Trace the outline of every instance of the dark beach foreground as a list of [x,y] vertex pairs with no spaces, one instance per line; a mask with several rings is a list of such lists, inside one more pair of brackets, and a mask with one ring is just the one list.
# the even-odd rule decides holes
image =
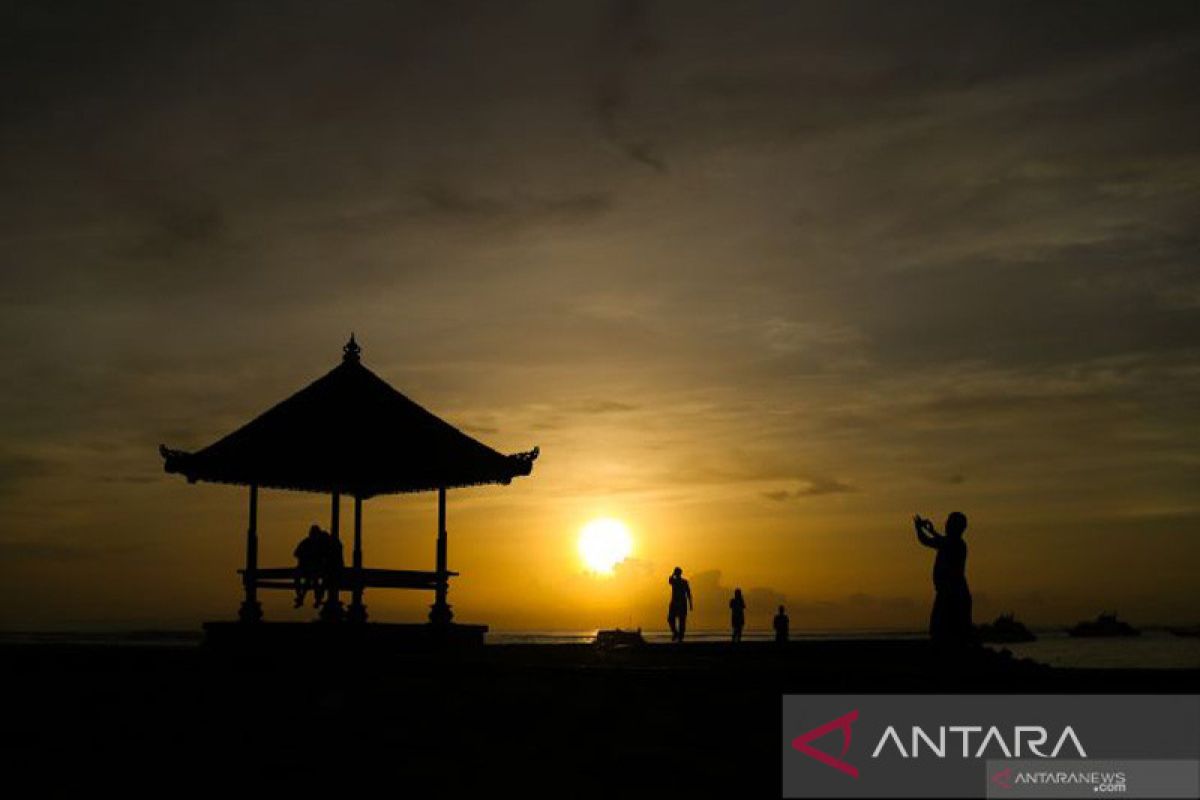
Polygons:
[[951,658],[924,642],[861,640],[774,643],[650,645],[637,650],[601,652],[587,645],[495,645],[441,653],[302,652],[270,653],[219,652],[194,644],[170,644],[150,638],[120,643],[11,642],[0,646],[5,670],[3,748],[15,770],[100,762],[122,767],[93,774],[99,786],[111,779],[133,789],[140,777],[165,771],[176,779],[236,780],[241,788],[262,779],[276,786],[327,779],[362,781],[364,789],[385,780],[389,796],[417,786],[438,786],[444,796],[511,793],[530,795],[780,797],[781,694],[826,692],[1051,693],[1194,693],[1200,686],[1200,670],[1090,670],[1054,669],[982,649]]

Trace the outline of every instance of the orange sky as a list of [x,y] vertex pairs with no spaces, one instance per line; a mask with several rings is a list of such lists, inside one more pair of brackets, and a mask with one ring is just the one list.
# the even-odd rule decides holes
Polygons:
[[[491,422],[473,433],[509,451],[537,443],[544,449],[532,476],[499,486],[449,492],[450,565],[461,574],[450,595],[460,620],[487,622],[498,628],[570,629],[629,624],[662,628],[670,568],[681,564],[692,580],[699,609],[693,625],[722,627],[733,586],[747,591],[751,627],[766,627],[775,604],[787,602],[797,628],[920,628],[928,611],[931,553],[917,546],[908,520],[914,510],[941,518],[946,509],[965,508],[971,517],[969,574],[980,618],[1011,609],[1033,623],[1061,623],[1111,606],[1140,621],[1181,621],[1193,610],[1195,551],[1174,517],[1145,508],[1146,500],[1110,488],[1084,498],[1061,489],[1062,461],[1041,464],[1031,457],[1023,469],[977,467],[993,478],[950,480],[935,471],[949,452],[920,448],[907,464],[875,463],[875,451],[815,450],[811,438],[793,432],[796,452],[744,435],[751,424],[773,416],[750,396],[735,409],[721,403],[613,402],[603,408],[533,403],[486,411]],[[10,523],[27,531],[45,530],[50,519],[62,540],[30,541],[14,553],[16,601],[5,613],[5,627],[188,624],[232,615],[240,598],[237,575],[243,553],[246,489],[198,484],[160,473],[157,454],[149,447],[120,456],[101,448],[73,453],[71,473],[30,478],[8,501]],[[436,508],[435,494],[374,498],[365,504],[364,536],[367,566],[432,569]],[[291,549],[312,521],[328,525],[328,497],[263,490],[260,502],[261,565],[288,566]],[[579,528],[596,517],[620,518],[633,532],[635,552],[608,577],[589,573],[577,550]],[[375,591],[367,599],[374,619],[421,619],[428,595]],[[270,619],[305,619],[309,613],[291,611],[286,595],[270,592],[264,600]],[[444,415],[469,429],[485,410],[451,409]],[[805,414],[778,410],[779,425],[803,427]],[[258,411],[270,404],[244,395],[224,402]],[[199,447],[227,431],[214,422],[212,435],[186,444]],[[570,425],[545,424],[559,415],[574,419]],[[923,431],[933,445],[938,425]]]
[[[770,5],[755,14],[723,4],[531,4],[520,9],[368,3],[286,16],[223,3],[128,9],[23,10],[10,24],[0,207],[0,373],[0,572],[10,592],[0,611],[3,628],[188,625],[235,614],[245,518],[244,490],[196,485],[162,474],[158,443],[191,450],[209,443],[332,368],[351,329],[359,335],[366,365],[418,402],[503,452],[542,447],[532,478],[450,495],[450,566],[462,573],[450,592],[460,619],[506,628],[664,627],[667,573],[678,564],[694,578],[701,625],[722,625],[731,588],[748,590],[750,626],[766,626],[771,605],[785,596],[796,628],[925,626],[932,554],[916,545],[909,518],[965,510],[977,619],[1011,609],[1031,623],[1067,623],[1113,607],[1134,622],[1197,622],[1200,561],[1200,301],[1195,224],[1200,175],[1194,71],[1200,36],[1196,6],[1044,6],[1019,19],[1004,9]],[[435,497],[375,498],[365,510],[368,565],[432,568]],[[280,564],[310,522],[328,520],[326,498],[262,493],[263,564]],[[631,560],[606,579],[585,574],[574,547],[580,526],[599,515],[625,520],[637,543]],[[421,619],[427,597],[371,592],[375,619]],[[282,596],[268,597],[268,618],[301,619]]]

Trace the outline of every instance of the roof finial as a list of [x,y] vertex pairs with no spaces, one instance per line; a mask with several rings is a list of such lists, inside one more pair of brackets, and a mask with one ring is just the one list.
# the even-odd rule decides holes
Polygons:
[[343,362],[357,362],[360,360],[361,348],[356,342],[354,334],[352,331],[349,341],[343,348]]

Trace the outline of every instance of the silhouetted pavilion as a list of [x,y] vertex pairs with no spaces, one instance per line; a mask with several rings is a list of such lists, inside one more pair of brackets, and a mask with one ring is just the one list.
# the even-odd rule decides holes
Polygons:
[[[436,596],[428,618],[436,625],[448,625],[454,616],[446,600],[449,578],[458,574],[447,569],[446,489],[487,484],[509,484],[513,478],[530,474],[539,449],[505,456],[462,432],[401,394],[361,363],[361,351],[352,335],[345,347],[342,362],[329,373],[210,446],[192,453],[160,446],[166,472],[184,475],[190,483],[201,481],[249,486],[249,509],[245,568],[241,570],[245,594],[238,616],[243,623],[259,622],[263,614],[256,594],[259,589],[293,589],[294,567],[262,568],[258,566],[257,503],[259,488],[328,493],[332,498],[330,533],[339,540],[340,497],[344,494],[354,497],[354,537],[351,563],[327,597],[321,615],[326,620],[366,621],[363,593],[367,587],[434,590]],[[435,490],[439,496],[435,571],[364,569],[362,543],[362,501],[380,495]],[[344,613],[338,590],[349,589],[352,600]]]

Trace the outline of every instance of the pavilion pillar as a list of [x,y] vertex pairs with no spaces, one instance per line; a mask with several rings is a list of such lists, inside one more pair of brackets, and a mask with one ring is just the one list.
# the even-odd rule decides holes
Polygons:
[[453,615],[450,605],[446,601],[448,586],[446,513],[446,487],[438,487],[438,532],[436,552],[436,569],[435,600],[428,617],[433,624],[446,625],[452,621]]
[[335,491],[332,495],[330,529],[332,549],[331,556],[331,563],[327,565],[327,571],[325,575],[326,587],[326,594],[320,615],[321,619],[334,622],[342,620],[344,616],[344,609],[340,599],[339,585],[344,567],[344,553],[340,535],[340,493]]
[[364,588],[362,581],[363,558],[362,549],[362,500],[361,496],[356,495],[354,499],[354,534],[352,559],[353,579],[352,598],[348,610],[348,619],[352,622],[361,623],[366,621],[367,617],[366,608],[362,601]]
[[258,486],[252,484],[249,488],[249,498],[248,521],[246,544],[246,561],[243,575],[244,599],[239,610],[239,621],[245,623],[259,622],[262,617],[261,605],[257,599],[257,565],[258,557],[257,514]]

